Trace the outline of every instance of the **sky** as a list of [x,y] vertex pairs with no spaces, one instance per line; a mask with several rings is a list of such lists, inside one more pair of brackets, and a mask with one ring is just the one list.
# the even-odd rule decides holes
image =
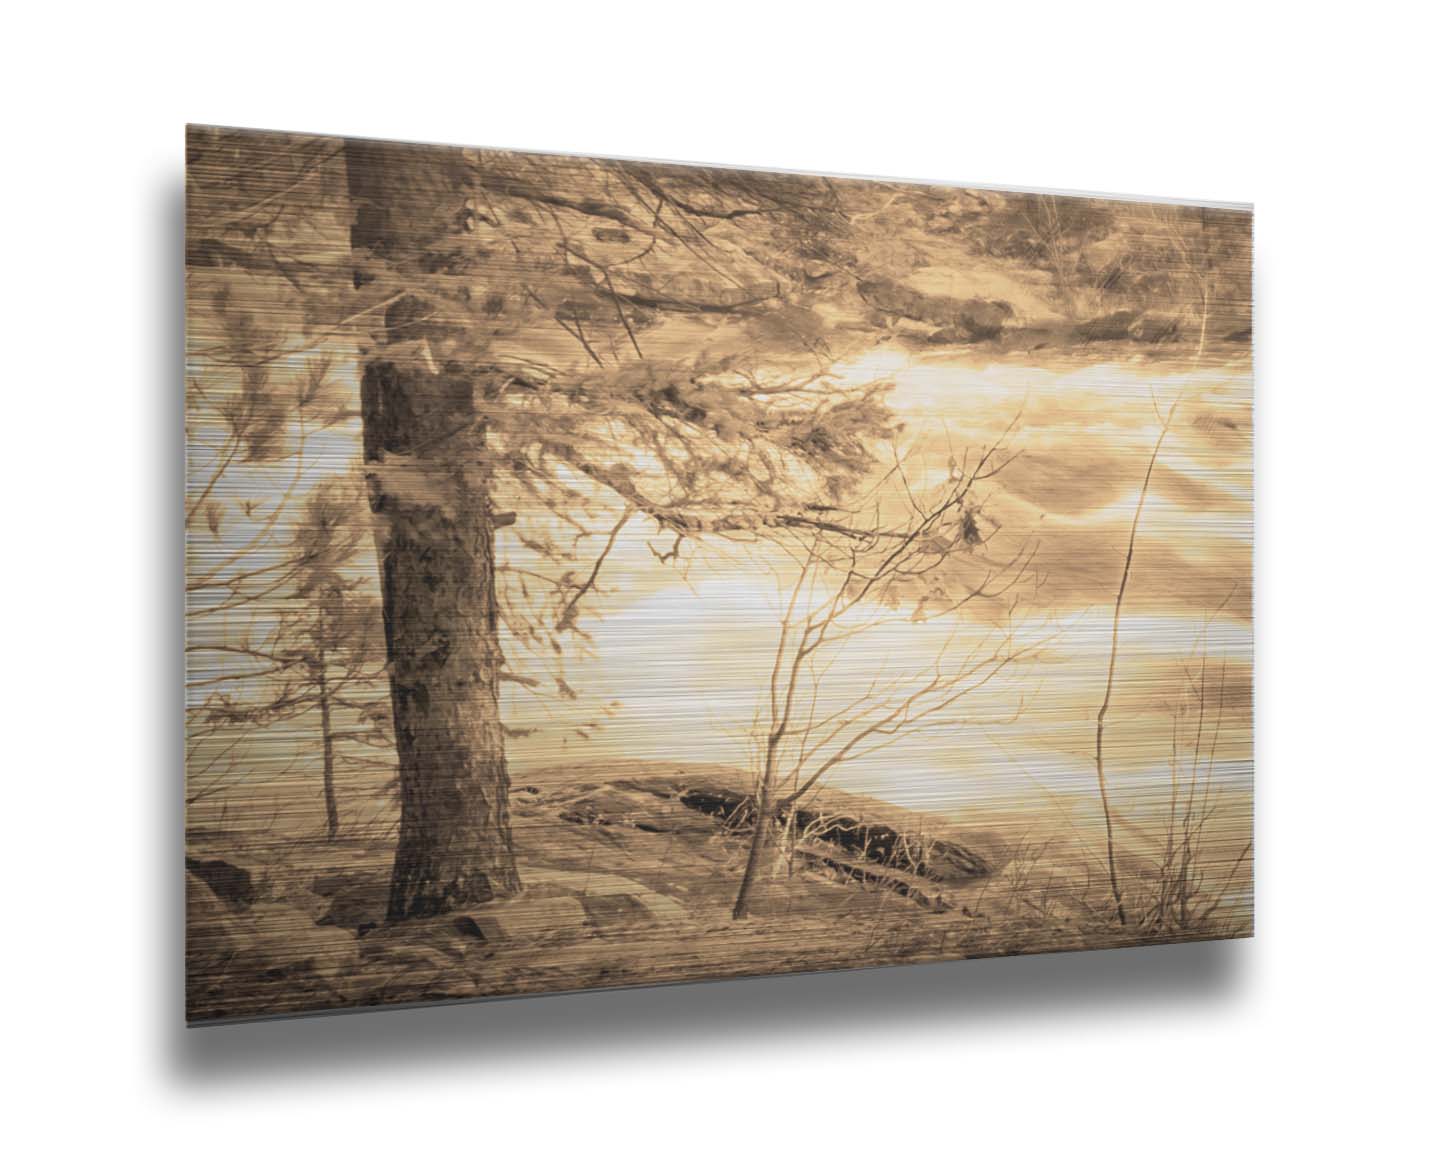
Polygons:
[[[1229,370],[1159,374],[1122,365],[1045,368],[882,349],[838,368],[846,380],[880,375],[893,380],[892,406],[908,422],[901,447],[910,478],[941,479],[949,457],[1005,440],[1014,458],[989,485],[985,512],[999,527],[987,548],[998,557],[1033,546],[1036,587],[1026,587],[1013,610],[1017,633],[1038,647],[1033,657],[957,706],[946,724],[837,770],[832,783],[909,806],[957,813],[978,804],[1029,803],[1039,796],[1093,791],[1095,715],[1104,692],[1116,591],[1143,478],[1167,411],[1176,404],[1143,510],[1121,622],[1115,693],[1108,726],[1107,762],[1139,802],[1155,795],[1143,782],[1168,778],[1173,737],[1192,744],[1202,665],[1210,713],[1201,743],[1208,756],[1213,738],[1216,769],[1245,782],[1251,757],[1251,386],[1249,376]],[[637,519],[626,525],[602,571],[600,615],[588,623],[594,656],[571,665],[566,677],[586,701],[619,701],[617,714],[579,741],[518,691],[507,700],[513,724],[548,729],[512,745],[512,761],[538,767],[581,757],[674,759],[745,765],[755,762],[754,731],[790,580],[783,555],[762,545],[700,544],[683,571],[656,564],[654,530]],[[940,628],[911,624],[903,612],[841,654],[826,679],[825,695],[841,702],[900,653],[926,654],[992,637],[999,621],[974,615]]]

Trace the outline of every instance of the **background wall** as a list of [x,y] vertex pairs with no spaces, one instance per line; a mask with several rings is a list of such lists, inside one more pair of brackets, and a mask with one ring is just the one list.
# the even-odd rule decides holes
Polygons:
[[[1255,4],[717,5],[432,6],[409,4],[124,5],[20,10],[8,17],[5,329],[8,797],[5,980],[21,1146],[75,1146],[134,1134],[157,1148],[531,1146],[1038,1145],[1211,1147],[1295,1139],[1411,1144],[1432,1057],[1435,751],[1428,724],[1435,686],[1436,231],[1433,216],[1433,16],[1401,3],[1268,9]],[[182,126],[187,121],[1258,203],[1258,939],[1252,942],[998,961],[182,1032],[180,961],[180,393]]]

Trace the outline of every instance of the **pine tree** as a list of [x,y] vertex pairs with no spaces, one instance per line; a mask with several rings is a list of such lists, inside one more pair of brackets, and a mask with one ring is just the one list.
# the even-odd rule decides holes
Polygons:
[[289,535],[280,574],[285,588],[270,597],[279,609],[262,617],[245,636],[223,646],[235,671],[223,677],[193,719],[197,728],[214,731],[278,727],[302,732],[304,744],[318,748],[327,837],[334,841],[342,829],[336,776],[342,771],[374,767],[374,750],[390,746],[389,713],[384,692],[386,678],[381,641],[380,607],[359,565],[369,554],[361,547],[366,534],[364,503],[357,484],[340,479],[319,484],[303,501]]
[[526,544],[545,561],[562,565],[573,556],[553,525],[585,534],[597,509],[644,516],[680,541],[701,533],[750,534],[821,517],[872,464],[871,443],[891,431],[881,383],[847,386],[827,371],[846,335],[828,325],[821,305],[848,267],[833,242],[846,230],[846,208],[831,188],[757,175],[348,141],[344,147],[353,217],[355,307],[373,319],[363,343],[362,406],[370,500],[376,515],[402,799],[401,829],[389,909],[391,919],[429,915],[519,888],[511,841],[500,685],[509,672],[501,645],[501,614],[519,643],[541,649],[576,623],[588,582],[558,581],[542,610],[521,612],[499,592],[496,533],[523,515]]

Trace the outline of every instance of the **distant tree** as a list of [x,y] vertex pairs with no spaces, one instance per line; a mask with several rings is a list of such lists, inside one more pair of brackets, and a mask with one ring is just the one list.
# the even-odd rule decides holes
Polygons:
[[[376,689],[386,681],[380,606],[369,590],[373,585],[356,571],[358,559],[370,557],[360,547],[368,532],[354,485],[331,481],[309,496],[293,542],[300,561],[295,592],[298,606],[281,635],[280,655],[294,655],[298,677],[296,704],[302,707],[312,701],[321,729],[323,785],[329,839],[336,838],[340,826],[335,787],[336,766],[355,756],[348,748],[368,749],[391,746],[387,698]],[[357,758],[369,762],[362,751]]]
[[1073,319],[1102,309],[1111,267],[1096,267],[1094,254],[1097,245],[1111,235],[1117,227],[1116,203],[1089,197],[1072,197],[1049,194],[1014,193],[994,197],[989,211],[973,215],[967,233],[974,249],[984,255],[1016,262],[1020,266],[1042,270],[1049,276],[1055,301],[1063,313]]
[[284,568],[285,589],[270,596],[282,605],[275,614],[263,618],[242,638],[219,643],[197,642],[190,651],[225,657],[236,671],[221,677],[195,719],[212,731],[313,723],[319,750],[327,836],[334,840],[341,829],[336,790],[337,767],[373,766],[372,750],[391,746],[379,604],[358,565],[369,556],[361,547],[368,530],[357,484],[335,479],[317,486],[305,499],[291,533]]
[[1080,337],[1101,341],[1133,338],[1156,345],[1179,342],[1203,348],[1217,320],[1223,323],[1222,336],[1248,339],[1251,245],[1248,214],[1220,207],[1137,204],[1101,198],[1030,193],[982,194],[983,209],[971,210],[955,226],[972,254],[1011,265],[1021,274],[1037,269],[1047,277],[1050,298],[1061,313],[1075,322]]

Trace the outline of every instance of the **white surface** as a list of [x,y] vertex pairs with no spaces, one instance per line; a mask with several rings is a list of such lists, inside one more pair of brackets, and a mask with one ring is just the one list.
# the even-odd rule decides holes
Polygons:
[[[804,13],[775,3],[535,6],[364,4],[21,6],[7,14],[4,371],[8,719],[5,933],[9,1130],[17,1148],[134,1140],[155,1148],[572,1147],[1230,1147],[1343,1143],[1409,1147],[1434,1137],[1420,1100],[1433,1089],[1436,632],[1435,499],[1437,252],[1432,15],[1422,5],[835,5]],[[1259,372],[1259,931],[1254,943],[1016,960],[182,1032],[179,957],[179,214],[185,120],[978,182],[1256,202]]]

